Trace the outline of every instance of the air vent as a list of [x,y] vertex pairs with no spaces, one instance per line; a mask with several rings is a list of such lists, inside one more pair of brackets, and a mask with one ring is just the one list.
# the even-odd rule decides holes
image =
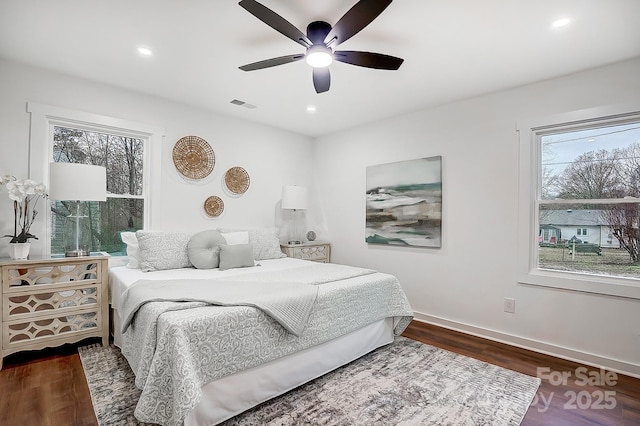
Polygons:
[[244,101],[236,99],[234,99],[230,101],[230,103],[238,106],[242,106],[249,109],[253,109],[257,108],[256,106],[248,103]]

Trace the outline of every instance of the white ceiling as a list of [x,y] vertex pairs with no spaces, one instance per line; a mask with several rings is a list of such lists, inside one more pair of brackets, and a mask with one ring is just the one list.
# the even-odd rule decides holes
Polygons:
[[[312,136],[317,136],[432,106],[640,56],[640,0],[396,0],[370,25],[340,46],[340,50],[362,50],[383,53],[406,59],[398,71],[374,70],[341,63],[331,64],[332,84],[329,92],[317,95],[312,87],[311,70],[304,61],[251,72],[239,71],[238,66],[274,57],[304,52],[304,48],[276,32],[239,6],[237,0],[55,0],[0,0],[0,57],[150,94]],[[260,1],[304,32],[309,21],[322,20],[334,24],[357,0],[264,0]],[[551,29],[551,23],[562,16],[573,19],[565,28]],[[148,59],[135,52],[139,45],[149,46],[155,54]],[[254,109],[231,105],[232,98],[258,106]],[[313,115],[305,111],[308,104],[318,107]]]

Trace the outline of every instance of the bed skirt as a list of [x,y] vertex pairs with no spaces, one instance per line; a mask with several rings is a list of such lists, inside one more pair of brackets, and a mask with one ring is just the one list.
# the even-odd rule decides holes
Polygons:
[[333,340],[250,369],[217,380],[208,384],[203,387],[203,398],[185,419],[184,426],[194,426],[213,425],[228,419],[261,403],[286,392],[352,361],[379,347],[393,342],[393,319],[385,319],[369,325],[359,330]]

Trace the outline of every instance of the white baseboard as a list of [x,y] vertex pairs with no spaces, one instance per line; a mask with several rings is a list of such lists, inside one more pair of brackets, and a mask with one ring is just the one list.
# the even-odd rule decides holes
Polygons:
[[617,360],[579,351],[543,342],[525,338],[450,320],[417,312],[413,315],[415,320],[431,324],[456,331],[491,340],[517,347],[564,359],[597,368],[602,368],[622,374],[637,378],[640,378],[640,364],[636,364],[624,361]]

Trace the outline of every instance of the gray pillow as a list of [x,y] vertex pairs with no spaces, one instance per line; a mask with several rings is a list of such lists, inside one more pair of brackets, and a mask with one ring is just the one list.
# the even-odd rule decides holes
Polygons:
[[189,260],[194,267],[200,269],[211,269],[219,267],[219,257],[220,247],[218,246],[225,244],[225,240],[221,233],[216,230],[206,230],[194,234],[189,241],[187,246],[188,256]]
[[252,244],[239,244],[235,245],[220,245],[220,254],[219,269],[223,270],[235,268],[248,267],[254,266],[253,249]]

